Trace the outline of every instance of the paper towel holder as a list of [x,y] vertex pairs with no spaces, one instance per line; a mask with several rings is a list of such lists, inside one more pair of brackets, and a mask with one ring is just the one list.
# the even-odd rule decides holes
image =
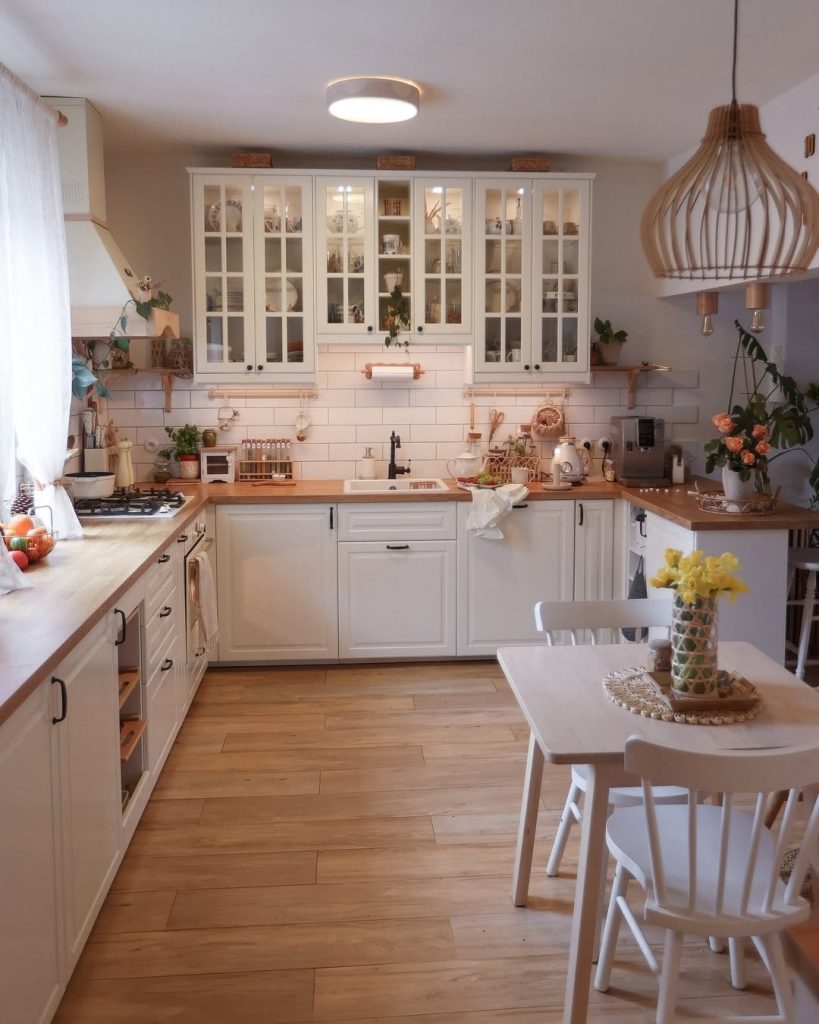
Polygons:
[[421,364],[417,363],[367,362],[361,370],[367,380],[375,379],[418,380],[425,372]]

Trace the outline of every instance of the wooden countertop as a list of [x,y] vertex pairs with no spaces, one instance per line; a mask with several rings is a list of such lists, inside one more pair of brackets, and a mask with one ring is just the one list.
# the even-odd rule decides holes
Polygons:
[[[194,497],[181,514],[166,520],[108,520],[85,523],[83,540],[60,542],[46,559],[33,565],[25,574],[29,587],[0,597],[0,722],[4,721],[47,676],[151,563],[209,502],[215,504],[341,503],[471,501],[471,494],[450,483],[448,492],[402,492],[398,495],[344,495],[342,480],[298,481],[290,486],[254,486],[248,483],[203,485],[177,481],[172,484]],[[819,528],[819,514],[784,504],[771,516],[718,515],[700,512],[686,485],[663,491],[645,491],[600,481],[556,492],[533,482],[528,500],[583,500],[623,498],[691,530],[753,530]]]

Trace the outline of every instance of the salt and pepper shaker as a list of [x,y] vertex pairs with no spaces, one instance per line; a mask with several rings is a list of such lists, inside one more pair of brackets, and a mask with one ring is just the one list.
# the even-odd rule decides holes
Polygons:
[[648,670],[656,672],[668,672],[671,668],[671,644],[669,640],[665,639],[655,639],[648,642]]

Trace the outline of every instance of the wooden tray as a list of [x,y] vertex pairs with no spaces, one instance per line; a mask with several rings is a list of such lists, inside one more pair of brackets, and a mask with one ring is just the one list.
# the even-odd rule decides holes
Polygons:
[[718,697],[688,697],[673,693],[670,672],[646,672],[646,676],[659,697],[671,710],[676,712],[697,711],[717,711],[746,710],[758,704],[761,698],[753,684],[736,673],[729,673],[724,670],[718,670]]
[[145,720],[137,719],[121,720],[120,733],[120,756],[121,762],[126,762],[132,755],[147,724]]
[[119,706],[121,709],[139,682],[139,668],[126,668],[120,670],[118,674],[118,684]]

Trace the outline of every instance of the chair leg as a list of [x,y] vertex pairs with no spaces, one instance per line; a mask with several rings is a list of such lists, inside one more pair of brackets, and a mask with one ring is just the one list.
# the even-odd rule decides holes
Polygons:
[[577,803],[581,793],[580,787],[572,781],[567,797],[556,834],[553,846],[547,865],[547,875],[551,877],[557,876],[565,849],[571,827],[575,820],[573,809],[573,805]]
[[807,659],[810,635],[814,616],[814,606],[816,590],[816,572],[810,571],[807,575],[804,600],[802,610],[801,625],[796,667],[794,673],[798,679],[804,679],[805,665]]
[[682,934],[669,929],[666,933],[656,1020],[656,1024],[673,1024],[682,952]]
[[781,933],[773,933],[765,936],[754,936],[753,940],[764,960],[771,977],[778,1010],[781,1016],[782,1024],[794,1024],[795,1018],[795,1003],[793,989],[784,954]]
[[744,990],[747,984],[745,968],[745,960],[744,955],[745,939],[741,938],[732,938],[728,939],[731,977],[731,983],[733,988],[739,990]]
[[597,991],[606,992],[609,986],[611,970],[618,937],[622,914],[618,900],[625,897],[630,876],[622,864],[618,863],[615,871],[608,911],[605,920],[594,983]]

